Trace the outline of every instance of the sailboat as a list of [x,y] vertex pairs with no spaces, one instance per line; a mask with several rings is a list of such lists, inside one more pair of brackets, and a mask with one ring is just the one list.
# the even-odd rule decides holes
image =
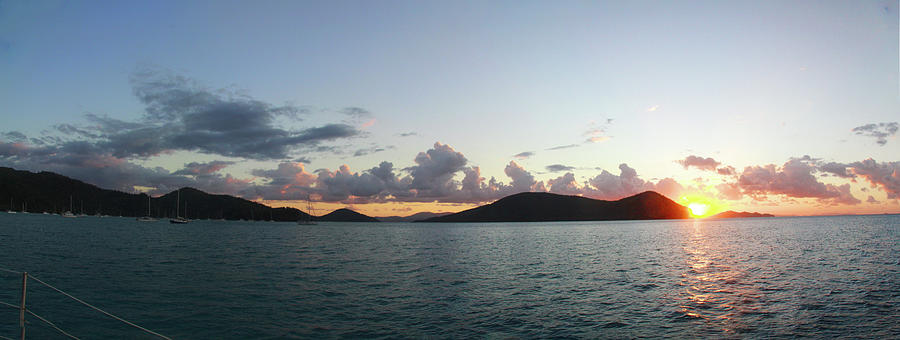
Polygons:
[[170,219],[170,223],[173,224],[183,224],[190,223],[188,222],[190,221],[185,218],[180,217],[179,213],[180,213],[179,209],[180,205],[180,189],[179,189],[177,194],[176,207],[176,217],[172,219]]
[[11,197],[10,202],[9,209],[7,211],[8,214],[14,214],[17,212],[12,209],[13,204],[13,200]]
[[151,217],[150,207],[151,199],[150,201],[150,197],[148,194],[148,211],[146,216],[137,218],[137,221],[148,222],[152,222],[157,221],[155,218]]
[[76,215],[72,213],[73,207],[73,203],[72,196],[70,196],[70,208],[69,210],[62,213],[61,216],[64,217],[69,218],[73,218],[77,217]]
[[307,201],[307,212],[308,212],[306,217],[299,220],[297,222],[298,225],[314,225],[318,224],[313,220],[313,208],[310,199],[309,195],[308,194]]

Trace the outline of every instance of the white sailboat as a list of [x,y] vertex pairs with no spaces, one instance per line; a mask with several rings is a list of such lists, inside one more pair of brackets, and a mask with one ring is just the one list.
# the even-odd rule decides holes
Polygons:
[[184,224],[189,223],[189,219],[183,218],[179,215],[180,211],[179,206],[180,208],[180,188],[177,193],[176,208],[176,217],[172,219],[170,219],[170,223],[173,224]]
[[17,212],[12,209],[13,204],[13,200],[14,199],[10,198],[10,202],[9,209],[7,211],[8,214],[14,214]]
[[151,208],[150,204],[151,204],[150,196],[148,194],[148,211],[146,216],[137,218],[137,221],[148,222],[153,222],[158,220],[152,217],[151,216]]
[[307,216],[297,221],[298,226],[299,225],[315,225],[317,224],[313,219],[314,216],[313,207],[311,203],[309,195],[308,194],[307,201]]
[[69,210],[62,213],[61,216],[63,217],[70,218],[74,218],[78,217],[76,215],[72,213],[73,207],[73,202],[71,194],[70,196],[70,208]]

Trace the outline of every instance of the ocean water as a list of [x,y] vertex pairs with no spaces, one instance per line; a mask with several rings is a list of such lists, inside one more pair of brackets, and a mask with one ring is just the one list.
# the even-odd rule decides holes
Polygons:
[[[109,312],[170,337],[195,339],[310,338],[613,338],[660,337],[697,338],[830,337],[900,338],[900,219],[899,215],[706,220],[539,223],[407,224],[364,224],[338,223],[302,226],[289,223],[196,221],[187,225],[137,222],[127,218],[64,218],[44,215],[0,214],[0,267],[31,274]],[[37,283],[28,282],[28,308],[81,339],[152,337],[81,305]],[[0,271],[0,302],[19,304],[21,277]],[[18,310],[0,305],[0,336],[18,338]],[[29,315],[26,335],[36,339],[62,338],[59,333]]]

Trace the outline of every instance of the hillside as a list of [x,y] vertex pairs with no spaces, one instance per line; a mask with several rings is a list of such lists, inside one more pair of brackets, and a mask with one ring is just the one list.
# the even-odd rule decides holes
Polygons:
[[[24,204],[28,212],[37,213],[45,212],[58,213],[69,210],[90,215],[105,215],[134,217],[147,215],[149,197],[145,194],[133,194],[112,190],[108,190],[71,178],[50,172],[34,173],[0,166],[0,211],[13,210],[22,212]],[[193,188],[180,188],[180,204],[177,208],[179,214],[190,219],[263,220],[286,221],[295,221],[308,216],[305,212],[292,208],[275,208],[234,196],[210,194]],[[150,215],[159,218],[172,217],[176,215],[176,205],[178,190],[150,199]],[[339,210],[316,219],[321,220],[370,221],[374,218],[354,212],[347,213]]]
[[344,222],[380,222],[378,219],[362,214],[346,208],[342,208],[334,211],[328,214],[313,218],[317,221]]
[[752,212],[738,212],[729,210],[709,217],[707,217],[711,219],[716,218],[746,218],[767,217],[775,217],[771,214]]
[[433,217],[449,215],[450,212],[444,213],[421,212],[412,215],[406,216],[395,216],[381,217],[377,217],[378,220],[384,222],[410,222],[422,220]]
[[523,222],[548,221],[628,220],[665,219],[683,219],[691,217],[687,208],[655,192],[649,191],[615,201],[598,200],[576,196],[569,196],[547,193],[526,192],[508,196],[490,204],[449,215],[425,219],[424,222]]

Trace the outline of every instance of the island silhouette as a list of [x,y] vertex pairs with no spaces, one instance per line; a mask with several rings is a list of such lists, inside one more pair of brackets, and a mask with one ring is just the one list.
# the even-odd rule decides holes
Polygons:
[[493,203],[453,214],[425,219],[421,222],[530,222],[616,220],[682,219],[690,218],[689,209],[654,191],[648,191],[614,201],[599,200],[578,196],[571,196],[540,192],[525,192],[505,197]]
[[[298,209],[285,207],[273,208],[260,203],[229,195],[211,194],[189,187],[180,188],[158,197],[149,197],[145,193],[136,194],[104,189],[69,177],[46,171],[35,173],[0,166],[0,199],[0,210],[19,210],[26,206],[28,212],[37,213],[45,212],[58,214],[70,210],[75,214],[139,217],[148,215],[157,219],[176,216],[176,206],[183,216],[189,219],[293,221],[304,220],[342,222],[527,222],[617,220],[683,219],[691,217],[689,209],[654,191],[648,191],[614,201],[610,201],[542,192],[524,192],[507,196],[489,204],[455,213],[435,213],[423,212],[404,217],[375,218],[346,208],[338,209],[322,216],[311,216]],[[710,218],[773,217],[768,214],[726,211]]]

